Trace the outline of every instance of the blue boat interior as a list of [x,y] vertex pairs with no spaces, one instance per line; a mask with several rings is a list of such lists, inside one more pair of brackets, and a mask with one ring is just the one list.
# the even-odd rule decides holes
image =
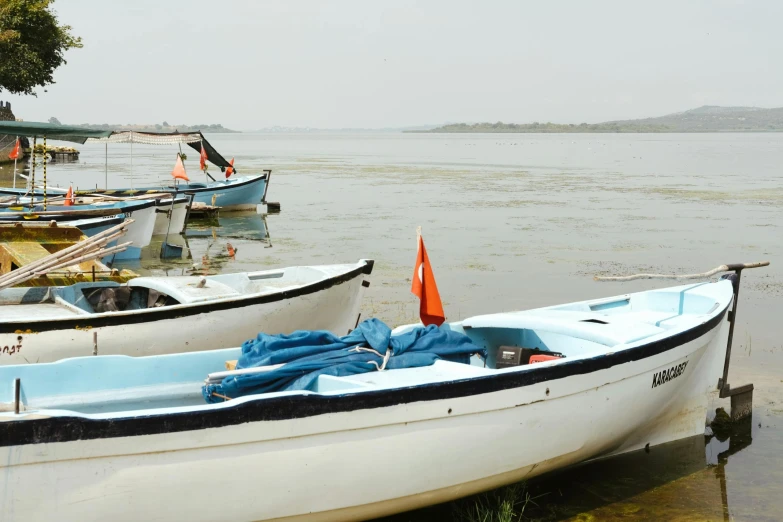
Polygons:
[[[94,314],[124,312],[131,313],[153,308],[192,304],[223,299],[240,299],[247,296],[262,295],[285,291],[320,281],[354,267],[354,265],[330,265],[321,267],[292,267],[262,271],[207,276],[137,277],[124,284],[108,281],[79,283],[65,287],[8,288],[0,292],[0,303],[3,313],[0,323],[29,320],[30,314],[35,313],[37,319],[53,319]],[[27,305],[39,305],[32,309]]]
[[[134,358],[125,356],[107,356],[72,358],[52,363],[0,367],[0,419],[13,414],[14,400],[13,381],[20,378],[22,414],[29,412],[51,415],[74,415],[101,418],[153,415],[210,408],[225,408],[241,402],[294,394],[338,395],[488,377],[505,372],[528,372],[550,365],[565,364],[578,359],[592,358],[642,345],[695,327],[724,312],[732,301],[733,289],[730,280],[715,283],[697,284],[519,312],[484,315],[444,324],[442,328],[464,333],[478,346],[487,350],[487,358],[473,356],[468,364],[439,360],[430,366],[370,372],[344,377],[320,375],[307,390],[278,392],[247,396],[215,404],[205,404],[201,391],[206,378],[248,370],[228,370],[229,362],[240,358],[241,348]],[[506,365],[498,355],[510,347],[560,355],[544,362]],[[393,330],[396,335],[422,326],[418,325],[407,325]],[[44,289],[28,289],[30,298]],[[73,289],[76,304],[81,287]]]

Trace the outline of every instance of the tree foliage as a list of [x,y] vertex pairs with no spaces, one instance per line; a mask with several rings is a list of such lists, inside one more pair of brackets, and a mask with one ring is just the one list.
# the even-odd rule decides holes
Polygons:
[[35,95],[34,88],[54,84],[53,76],[54,70],[65,63],[64,54],[68,49],[82,47],[81,39],[72,35],[70,26],[59,24],[56,14],[51,9],[52,0],[0,0],[0,93],[4,90],[16,94]]

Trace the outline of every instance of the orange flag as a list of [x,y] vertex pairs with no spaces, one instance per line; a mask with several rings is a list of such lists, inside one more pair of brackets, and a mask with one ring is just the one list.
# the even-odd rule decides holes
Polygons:
[[69,189],[65,197],[65,200],[64,205],[67,206],[73,206],[74,202],[73,199],[73,191],[72,187],[69,187]]
[[14,147],[9,155],[9,159],[16,160],[22,157],[20,143],[19,139],[17,137]]
[[201,146],[200,159],[200,169],[204,172],[207,168],[206,162],[207,160],[207,156],[205,148],[202,142]]
[[440,326],[445,320],[445,315],[430,263],[427,254],[422,237],[419,233],[418,238],[418,251],[412,281],[411,292],[420,298],[420,316],[422,323],[426,326],[433,324]]
[[172,177],[176,179],[181,179],[187,181],[190,179],[187,176],[185,168],[180,155],[178,154],[174,169],[171,173]]
[[230,166],[226,168],[225,175],[226,179],[227,179],[232,175],[234,171],[233,167],[234,163],[234,158],[232,158],[230,162]]

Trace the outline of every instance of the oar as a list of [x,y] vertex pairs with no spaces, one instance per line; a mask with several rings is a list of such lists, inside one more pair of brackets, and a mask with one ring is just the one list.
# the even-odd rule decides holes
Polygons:
[[703,279],[722,272],[734,271],[742,269],[763,267],[770,265],[769,261],[762,262],[727,264],[719,266],[706,272],[695,274],[659,274],[643,273],[625,276],[594,276],[594,280],[599,281],[630,281],[640,279],[673,279],[678,280]]

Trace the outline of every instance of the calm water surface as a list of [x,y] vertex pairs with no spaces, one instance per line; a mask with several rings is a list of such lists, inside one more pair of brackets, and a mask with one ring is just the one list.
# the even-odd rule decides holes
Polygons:
[[[538,506],[526,508],[525,517],[552,520],[625,520],[629,518],[676,520],[781,520],[783,509],[783,340],[779,319],[783,310],[783,146],[782,134],[628,135],[422,135],[380,134],[252,134],[208,136],[217,149],[235,160],[241,175],[273,168],[268,200],[282,203],[280,215],[244,213],[193,226],[181,241],[189,247],[189,258],[171,262],[158,260],[159,238],[135,268],[142,273],[235,272],[271,266],[377,260],[363,312],[394,324],[416,320],[417,304],[409,289],[415,250],[415,227],[421,225],[448,317],[454,320],[477,314],[521,309],[618,294],[673,284],[657,282],[597,283],[594,274],[627,274],[639,271],[700,273],[723,263],[769,260],[772,266],[744,273],[730,380],[734,386],[752,381],[756,385],[753,422],[740,435],[692,439],[643,453],[590,464],[539,479],[529,486]],[[109,187],[169,181],[176,148],[134,146],[132,172],[128,145],[109,146]],[[104,146],[83,145],[80,163],[52,165],[48,172],[50,184],[104,187]],[[399,521],[444,518],[454,506],[441,506],[392,518]],[[187,149],[192,180],[205,179],[197,169],[197,152]],[[233,258],[227,255],[227,242],[238,250]],[[6,166],[0,175],[10,185],[10,172]]]

